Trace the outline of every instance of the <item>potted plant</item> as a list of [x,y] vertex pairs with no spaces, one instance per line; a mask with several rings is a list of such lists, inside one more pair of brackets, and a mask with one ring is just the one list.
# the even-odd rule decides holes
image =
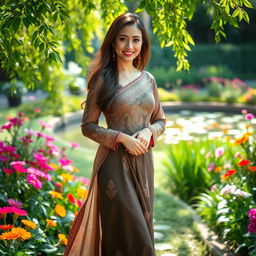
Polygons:
[[3,83],[1,87],[1,92],[7,96],[8,102],[9,107],[17,106],[21,104],[22,102],[22,97],[27,91],[27,90],[22,81],[17,81],[15,84],[8,82]]

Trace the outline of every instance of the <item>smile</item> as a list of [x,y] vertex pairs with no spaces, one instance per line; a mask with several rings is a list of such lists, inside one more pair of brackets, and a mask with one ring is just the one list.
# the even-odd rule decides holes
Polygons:
[[133,53],[134,52],[123,52],[125,56],[131,56]]

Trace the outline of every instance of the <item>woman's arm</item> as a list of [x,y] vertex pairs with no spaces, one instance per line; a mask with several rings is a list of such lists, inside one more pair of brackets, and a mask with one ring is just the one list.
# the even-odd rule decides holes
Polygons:
[[97,102],[98,102],[98,99],[103,79],[102,77],[99,77],[93,86],[88,91],[86,102],[86,104],[83,115],[82,119],[81,130],[83,135],[102,145],[103,145],[113,150],[117,150],[118,146],[117,139],[120,132],[115,130],[105,128],[98,125],[99,118],[101,113],[102,112],[100,107]]

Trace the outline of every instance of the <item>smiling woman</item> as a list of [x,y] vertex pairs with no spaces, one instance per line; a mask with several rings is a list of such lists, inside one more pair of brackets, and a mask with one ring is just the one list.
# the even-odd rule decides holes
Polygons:
[[[67,248],[64,256],[122,256],[126,255],[139,256],[155,256],[153,222],[154,174],[152,151],[157,139],[164,132],[166,119],[163,110],[160,105],[156,82],[153,75],[143,70],[149,60],[150,44],[145,28],[138,15],[126,13],[116,18],[109,30],[98,53],[92,63],[88,79],[88,86],[89,90],[87,94],[86,107],[83,114],[81,129],[83,135],[100,144],[96,156],[87,198],[77,214],[70,231]],[[97,125],[102,111],[106,119],[107,128]]]

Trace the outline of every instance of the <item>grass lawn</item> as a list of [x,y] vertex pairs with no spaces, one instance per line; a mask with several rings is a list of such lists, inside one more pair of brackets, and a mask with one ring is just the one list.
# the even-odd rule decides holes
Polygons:
[[[155,225],[166,225],[167,229],[155,231],[163,235],[162,239],[156,239],[156,244],[167,244],[171,248],[163,251],[157,250],[157,255],[159,256],[165,253],[173,253],[173,255],[186,256],[192,255],[195,256],[203,256],[207,255],[205,248],[198,236],[193,224],[193,219],[192,217],[194,213],[192,209],[180,200],[174,196],[169,194],[164,190],[163,190],[161,185],[164,178],[164,168],[161,164],[161,160],[164,156],[163,152],[160,149],[156,148],[154,153],[155,175],[155,192],[154,215]],[[74,150],[67,156],[73,160],[73,165],[79,169],[80,171],[79,175],[89,178],[92,168],[93,160],[95,155],[95,151],[86,149],[81,147]],[[5,117],[6,115],[14,117],[16,112],[15,108],[11,109],[0,109],[0,119],[1,125],[6,122]],[[44,131],[57,140],[53,143],[59,147],[70,147],[68,142],[61,139],[54,134]],[[39,122],[33,121],[30,128],[34,130],[40,130]],[[52,116],[46,116],[40,119],[46,122],[52,118]],[[6,133],[0,133],[0,139],[3,140]]]

